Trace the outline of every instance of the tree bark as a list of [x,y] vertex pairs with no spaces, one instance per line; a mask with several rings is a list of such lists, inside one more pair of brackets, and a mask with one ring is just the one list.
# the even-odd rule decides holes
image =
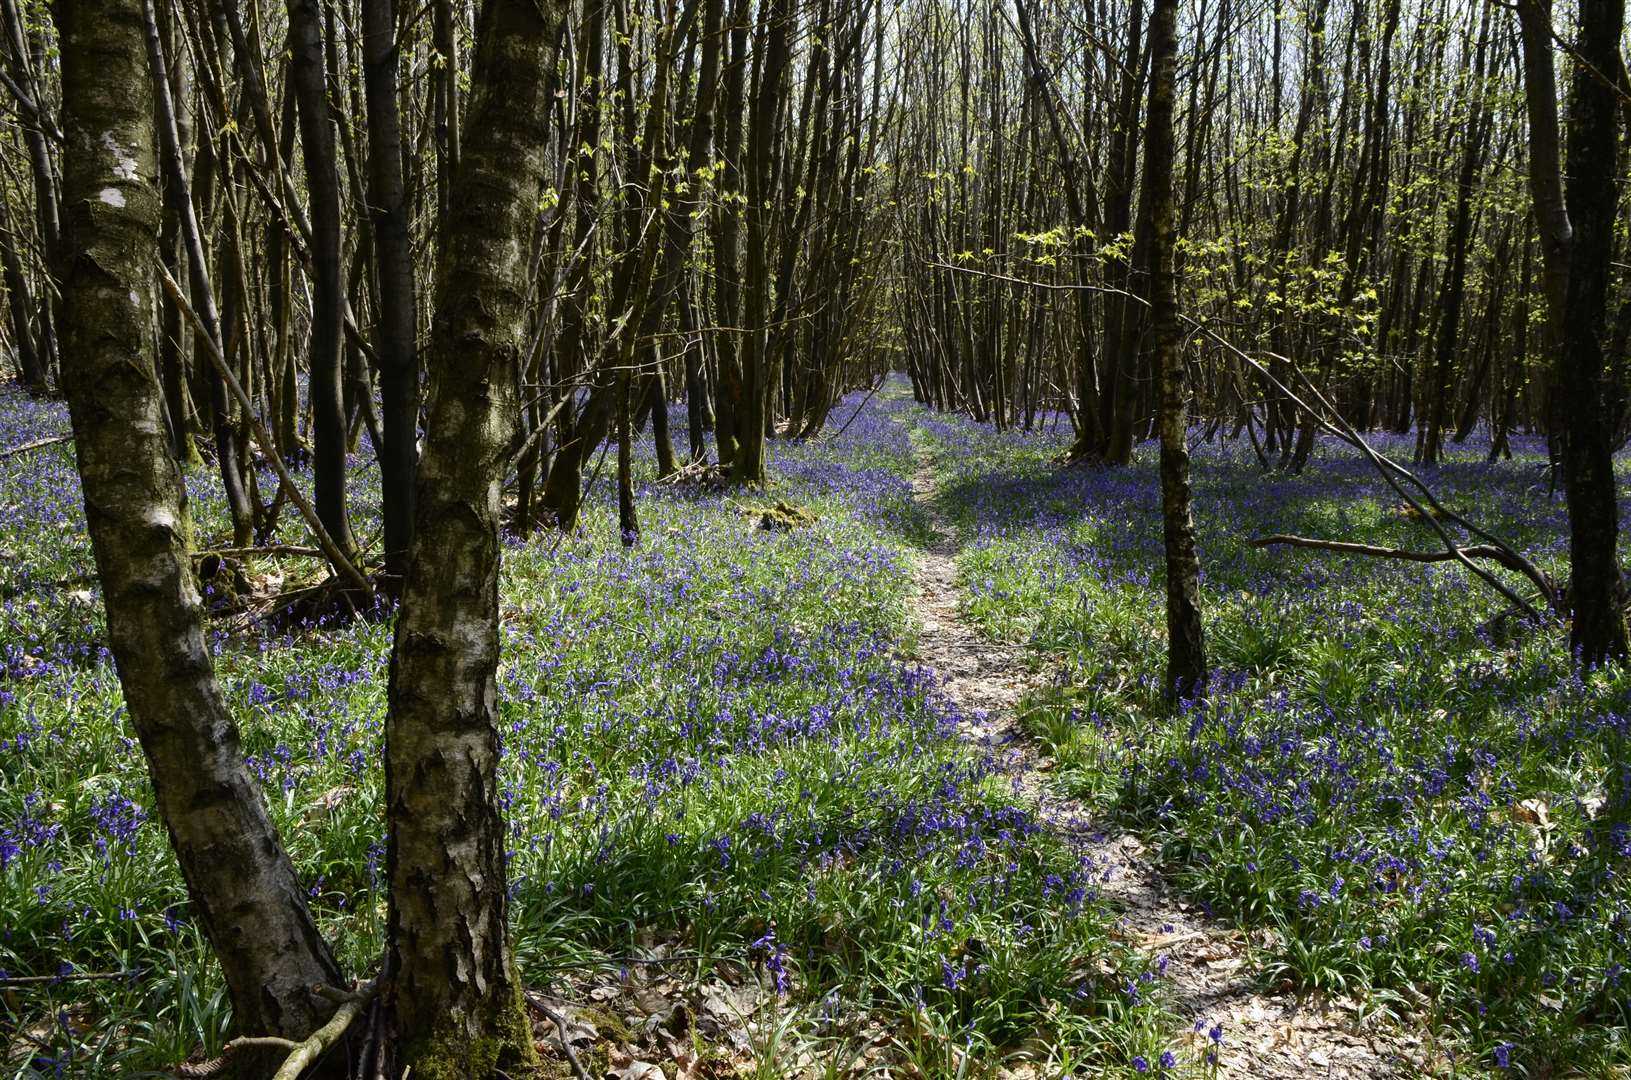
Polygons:
[[778,103],[789,62],[789,43],[792,15],[787,0],[767,0],[757,41],[763,53],[759,78],[750,106],[748,139],[747,224],[743,308],[744,347],[740,403],[736,411],[737,443],[731,475],[735,483],[760,484],[766,479],[765,459],[766,437],[772,421],[770,328],[766,324],[771,308],[770,246],[774,235]]
[[[48,275],[60,275],[59,254],[61,228],[58,181],[47,138],[40,124],[24,124],[21,131],[34,179],[35,208],[44,267]],[[23,10],[16,0],[0,0],[0,14],[3,18],[14,81],[30,90],[38,107],[41,97],[30,55]],[[50,376],[56,373],[60,364],[58,341],[61,321],[57,291],[46,288],[39,299],[36,347],[40,362]]]
[[357,545],[349,527],[346,486],[346,421],[342,398],[342,332],[345,297],[341,260],[342,234],[341,197],[334,132],[328,101],[320,14],[317,0],[288,0],[291,89],[296,99],[310,203],[311,231],[312,308],[308,372],[312,418],[314,489],[317,512],[327,532],[354,563]]
[[222,964],[239,1031],[303,1039],[333,1011],[312,984],[340,985],[340,972],[312,919],[303,890],[242,759],[236,726],[215,681],[189,556],[190,526],[181,478],[168,444],[149,328],[153,260],[161,210],[153,136],[154,100],[143,44],[145,25],[142,0],[78,0],[59,9],[65,126],[64,378],[75,435],[89,532],[107,612],[108,635],[133,727],[147,759],[156,799],[198,918]]
[[1617,175],[1621,159],[1616,86],[1603,77],[1620,66],[1619,42],[1624,28],[1624,0],[1581,0],[1577,64],[1571,86],[1566,158],[1569,170],[1565,186],[1568,219],[1572,230],[1559,377],[1564,415],[1562,456],[1570,526],[1571,589],[1574,613],[1570,644],[1582,664],[1592,666],[1627,656],[1627,631],[1617,553],[1618,513],[1612,454],[1612,432],[1604,404],[1604,340],[1618,196]]
[[369,203],[373,222],[379,298],[379,320],[376,344],[380,373],[384,446],[382,450],[383,540],[388,574],[404,574],[413,531],[419,394],[416,334],[417,286],[405,189],[397,83],[396,0],[362,0],[365,91],[368,122]]
[[20,377],[33,393],[43,395],[49,391],[49,381],[46,369],[34,346],[29,317],[30,297],[20,258],[12,239],[13,232],[4,190],[0,186],[0,271],[3,275]]
[[1555,67],[1551,33],[1551,0],[1517,0],[1523,57],[1525,102],[1530,131],[1529,152],[1529,186],[1534,213],[1541,235],[1543,289],[1547,305],[1547,353],[1555,349],[1561,340],[1563,314],[1566,301],[1572,228],[1563,195]]
[[1156,366],[1160,376],[1160,471],[1166,564],[1167,620],[1169,643],[1166,685],[1181,698],[1192,699],[1204,693],[1207,675],[1199,590],[1199,565],[1191,503],[1187,441],[1186,370],[1182,354],[1175,269],[1174,112],[1177,54],[1177,0],[1154,0],[1150,25],[1151,82],[1146,129],[1144,197],[1150,207],[1151,314]]
[[[152,0],[144,5],[149,67],[154,93],[156,126],[163,158],[166,188],[170,190],[179,216],[180,236],[186,252],[193,303],[213,344],[225,355],[230,355],[204,252],[203,237],[192,200],[170,90],[166,61]],[[211,373],[213,427],[218,463],[233,523],[234,545],[243,546],[252,542],[255,511],[240,461],[243,447],[223,381]]]
[[562,12],[537,0],[488,0],[478,20],[466,130],[440,268],[429,358],[431,375],[427,444],[419,469],[415,531],[393,649],[385,752],[390,900],[384,998],[397,1075],[488,1077],[525,1075],[536,1063],[508,941],[504,831],[499,807],[497,709],[499,527],[501,486],[517,415],[519,360],[524,355],[529,229],[534,222],[547,133],[549,86]]
[[[729,55],[724,66],[719,155],[722,164],[718,179],[720,197],[715,214],[714,246],[715,280],[715,321],[724,328],[738,327],[741,314],[740,230],[742,207],[738,204],[744,181],[740,167],[746,94],[749,23],[749,0],[732,0],[729,18]],[[723,472],[734,467],[738,441],[738,414],[742,406],[743,386],[737,334],[728,332],[714,336],[717,372],[715,400],[715,437],[718,466]]]
[[1454,362],[1460,335],[1471,227],[1473,189],[1483,158],[1487,141],[1484,119],[1484,78],[1490,26],[1490,8],[1486,5],[1482,13],[1469,91],[1473,99],[1465,133],[1450,232],[1446,244],[1447,267],[1441,293],[1432,364],[1433,378],[1427,423],[1420,461],[1437,464],[1442,456],[1443,433],[1454,401]]

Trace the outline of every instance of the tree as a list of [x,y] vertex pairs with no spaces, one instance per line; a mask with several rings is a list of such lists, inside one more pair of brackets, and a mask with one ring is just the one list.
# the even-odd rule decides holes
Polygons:
[[384,996],[396,1075],[488,1077],[513,1076],[533,1064],[533,1049],[508,940],[504,832],[499,808],[496,694],[500,495],[516,420],[528,268],[528,237],[538,201],[560,10],[537,0],[488,0],[478,20],[464,140],[453,179],[454,195],[444,229],[429,356],[430,390],[426,444],[418,475],[416,523],[392,654],[385,756],[390,898]]
[[1624,0],[1581,0],[1579,36],[1570,93],[1565,192],[1571,233],[1558,381],[1563,397],[1562,458],[1569,513],[1573,621],[1570,646],[1586,666],[1626,658],[1628,649],[1623,587],[1617,555],[1618,515],[1613,465],[1612,423],[1604,403],[1606,313],[1614,250],[1618,200],[1617,176],[1621,161],[1617,79],[1622,65],[1619,46],[1624,27]]
[[[187,265],[193,306],[198,313],[209,348],[228,356],[224,333],[188,179],[156,11],[150,0],[144,5],[148,57],[166,198],[174,210]],[[234,543],[242,547],[251,543],[255,516],[254,507],[241,463],[243,447],[224,380],[212,369],[208,374],[217,460],[234,527]],[[173,430],[181,420],[172,404],[170,418]]]
[[761,9],[757,46],[763,59],[749,107],[747,168],[746,243],[743,308],[745,346],[741,358],[742,381],[739,401],[733,413],[736,425],[736,443],[731,476],[738,483],[756,484],[765,482],[765,441],[772,419],[770,328],[766,324],[771,308],[770,246],[773,240],[777,190],[778,104],[789,64],[790,25],[793,17],[788,0],[768,0]]
[[7,295],[7,305],[12,328],[12,339],[20,374],[25,384],[37,395],[49,392],[49,380],[45,366],[35,349],[29,321],[30,296],[21,260],[17,253],[4,187],[0,184],[0,271]]
[[63,375],[74,429],[87,521],[106,608],[108,635],[130,718],[148,763],[158,811],[166,826],[197,917],[221,961],[239,1031],[302,1039],[333,1010],[313,985],[340,985],[340,972],[314,921],[299,881],[240,753],[238,731],[214,677],[189,550],[191,529],[182,482],[169,445],[149,329],[156,241],[161,210],[154,140],[154,96],[146,59],[142,0],[79,0],[59,7],[64,121]]
[[1199,565],[1191,503],[1187,438],[1187,382],[1179,322],[1175,262],[1176,205],[1173,188],[1174,158],[1174,108],[1177,55],[1177,0],[1155,0],[1151,16],[1149,42],[1151,69],[1145,152],[1144,198],[1150,207],[1151,314],[1155,363],[1160,379],[1160,472],[1166,568],[1168,646],[1167,687],[1184,698],[1195,698],[1205,691],[1206,661],[1199,592]]
[[381,379],[384,445],[381,452],[386,569],[394,575],[404,572],[413,529],[413,490],[418,458],[419,366],[416,341],[417,289],[410,222],[406,199],[397,80],[398,58],[396,0],[362,0],[364,67],[368,124],[368,186],[378,280],[379,319],[377,348]]
[[311,206],[312,323],[309,344],[309,381],[313,424],[313,466],[317,513],[323,525],[345,555],[355,561],[357,546],[350,530],[346,494],[346,420],[342,398],[342,336],[346,288],[342,271],[342,213],[340,181],[326,79],[321,18],[316,0],[288,0],[290,80],[298,106],[302,148]]

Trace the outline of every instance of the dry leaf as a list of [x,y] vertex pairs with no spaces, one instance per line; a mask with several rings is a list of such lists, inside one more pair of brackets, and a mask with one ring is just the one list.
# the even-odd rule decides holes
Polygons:
[[1549,816],[1549,806],[1544,800],[1537,798],[1530,798],[1518,802],[1513,809],[1513,815],[1515,820],[1532,825],[1544,830],[1552,828]]

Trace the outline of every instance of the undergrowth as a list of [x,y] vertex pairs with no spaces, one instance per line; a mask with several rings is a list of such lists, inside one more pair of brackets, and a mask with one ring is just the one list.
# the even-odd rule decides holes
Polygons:
[[[1063,437],[1027,436],[941,418],[921,429],[941,468],[944,503],[969,540],[961,565],[967,614],[992,636],[1028,642],[1056,677],[1025,704],[1025,721],[1061,761],[1055,775],[1070,792],[1116,812],[1159,842],[1166,865],[1215,914],[1272,934],[1262,978],[1344,998],[1363,1012],[1390,1014],[1447,1041],[1460,1067],[1525,1075],[1599,1075],[1631,1063],[1630,956],[1631,681],[1622,669],[1581,675],[1570,662],[1564,628],[1496,629],[1503,602],[1452,566],[1422,566],[1247,544],[1251,538],[1277,532],[1417,548],[1438,544],[1353,452],[1326,443],[1305,475],[1264,474],[1244,440],[1197,447],[1193,475],[1213,690],[1206,702],[1169,708],[1159,685],[1165,646],[1158,476],[1150,453],[1129,469],[1055,466]],[[1472,442],[1423,474],[1444,502],[1526,550],[1547,570],[1566,577],[1566,516],[1544,485],[1545,448],[1531,440],[1512,461],[1488,464]],[[1382,436],[1381,446],[1408,461],[1408,440]]]
[[[502,591],[502,799],[508,824],[514,941],[525,980],[549,988],[564,971],[603,966],[611,979],[638,942],[660,934],[696,957],[688,977],[704,980],[716,964],[752,964],[779,994],[777,1026],[761,1032],[750,1074],[785,1075],[813,1056],[844,1076],[856,1031],[881,1028],[896,1075],[989,1076],[1003,1061],[1028,1056],[1050,1070],[1124,1071],[1163,1052],[1158,990],[1107,931],[1111,917],[1093,890],[1100,868],[1041,827],[988,760],[958,737],[958,714],[925,672],[901,661],[912,548],[927,527],[911,496],[911,416],[897,388],[870,403],[842,437],[777,447],[773,497],[811,512],[788,531],[758,531],[734,497],[651,483],[650,445],[641,448],[641,542],[623,550],[605,483],[592,493],[583,532],[564,539],[548,533],[506,545]],[[68,444],[38,450],[0,465],[0,617],[5,651],[0,706],[0,978],[51,976],[45,983],[0,985],[5,1075],[137,1076],[220,1051],[232,1025],[218,970],[189,912],[107,653]],[[215,623],[216,669],[242,730],[244,748],[323,927],[352,976],[370,975],[384,946],[380,742],[391,628],[388,617],[270,632]],[[66,428],[63,410],[8,394],[0,414],[0,447]],[[187,478],[201,544],[229,534],[215,480],[201,468]],[[352,468],[358,534],[377,533],[377,472],[362,454]],[[298,583],[321,575],[310,561],[250,559],[248,577]]]

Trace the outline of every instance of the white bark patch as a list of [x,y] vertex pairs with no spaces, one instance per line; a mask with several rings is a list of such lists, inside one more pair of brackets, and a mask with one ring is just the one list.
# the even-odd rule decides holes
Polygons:
[[118,189],[111,187],[106,187],[99,192],[99,199],[103,203],[116,208],[123,208],[126,204],[125,198]]
[[119,145],[112,132],[105,132],[102,137],[102,144],[112,157],[114,174],[117,179],[127,181],[135,181],[138,177],[138,164],[133,154]]
[[130,302],[133,306],[140,307],[141,303],[140,296],[136,290],[131,290],[129,294],[128,293]]
[[166,507],[156,505],[148,508],[146,515],[146,524],[150,529],[177,532],[177,519],[174,513]]

